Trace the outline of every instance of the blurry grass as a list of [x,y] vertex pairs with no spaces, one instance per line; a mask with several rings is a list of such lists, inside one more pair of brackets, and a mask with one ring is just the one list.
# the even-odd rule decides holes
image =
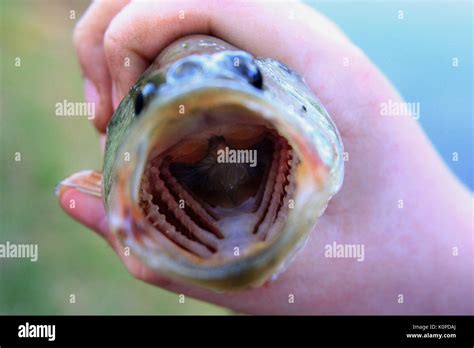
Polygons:
[[[60,209],[53,192],[57,182],[69,174],[82,169],[102,167],[97,136],[86,117],[62,118],[54,115],[54,105],[66,99],[70,101],[82,101],[82,83],[71,40],[72,28],[88,4],[83,1],[53,2],[2,0],[0,7],[1,116],[0,121],[0,243],[37,243],[39,248],[39,261],[35,263],[25,259],[0,259],[0,313],[17,314],[225,314],[227,310],[189,299],[183,304],[179,304],[177,295],[143,283],[131,277],[108,246],[92,232],[67,217]],[[76,20],[69,20],[69,10],[76,10]],[[14,162],[15,152],[21,152],[21,162]],[[69,294],[75,294],[76,304],[69,304]],[[21,57],[21,67],[15,67],[15,57]]]

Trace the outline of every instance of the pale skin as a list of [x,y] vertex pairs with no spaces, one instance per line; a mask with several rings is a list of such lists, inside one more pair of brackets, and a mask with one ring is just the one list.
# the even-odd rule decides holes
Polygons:
[[[383,117],[380,111],[381,102],[403,101],[394,88],[364,54],[333,23],[305,5],[292,2],[229,2],[201,1],[184,1],[131,2],[125,1],[93,2],[77,26],[73,34],[78,56],[86,81],[86,99],[98,105],[94,124],[102,134],[114,109],[143,71],[162,49],[179,37],[189,34],[209,34],[220,38],[257,56],[271,57],[282,61],[302,75],[325,106],[340,130],[348,156],[343,188],[332,200],[312,233],[306,246],[277,280],[263,287],[236,292],[220,293],[180,283],[154,273],[133,256],[125,256],[122,248],[110,232],[102,200],[73,189],[62,189],[59,199],[64,210],[75,219],[95,231],[111,245],[133,276],[154,285],[245,313],[260,314],[474,314],[472,195],[448,170],[415,120],[410,117]],[[366,257],[360,262],[353,258],[337,259],[324,257],[324,246],[333,242],[364,244]],[[74,209],[69,208],[70,199],[77,201]],[[124,58],[130,58],[130,66],[124,66]],[[290,294],[294,296],[294,303],[289,303]]]

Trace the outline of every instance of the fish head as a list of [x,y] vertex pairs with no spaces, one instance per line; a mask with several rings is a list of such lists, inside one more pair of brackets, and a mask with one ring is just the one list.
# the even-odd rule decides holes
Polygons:
[[336,128],[317,98],[313,96],[300,77],[281,63],[267,58],[256,58],[217,39],[193,35],[173,44],[160,55],[121,103],[109,125],[104,166],[103,195],[112,231],[118,236],[119,240],[152,269],[161,274],[187,282],[218,290],[233,290],[258,286],[281,272],[304,243],[330,199],[340,189],[343,174],[342,143]]

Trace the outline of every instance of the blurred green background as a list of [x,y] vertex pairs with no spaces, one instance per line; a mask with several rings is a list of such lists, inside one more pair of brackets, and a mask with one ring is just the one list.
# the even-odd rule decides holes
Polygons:
[[[86,117],[55,117],[55,104],[64,101],[83,102],[82,82],[72,43],[72,29],[88,5],[88,1],[35,1],[1,0],[0,5],[0,58],[1,66],[0,171],[0,243],[38,243],[39,257],[37,263],[26,259],[0,259],[0,314],[227,314],[227,310],[187,298],[184,304],[180,304],[177,295],[143,283],[130,276],[114,253],[103,240],[65,215],[57,204],[53,188],[63,177],[82,169],[101,169],[101,159],[97,134]],[[69,294],[75,294],[76,304],[69,303]],[[21,161],[15,162],[15,152],[21,152]],[[21,58],[21,67],[14,66],[16,57]],[[75,19],[69,19],[71,10],[75,11]]]

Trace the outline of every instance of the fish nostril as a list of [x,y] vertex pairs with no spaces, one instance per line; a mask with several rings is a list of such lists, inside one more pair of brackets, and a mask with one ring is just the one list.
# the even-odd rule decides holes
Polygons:
[[202,57],[192,56],[176,63],[171,67],[169,72],[167,75],[167,82],[170,83],[188,79],[203,73],[204,69],[204,61]]
[[150,82],[146,84],[145,84],[143,88],[139,91],[135,99],[135,115],[139,115],[145,108],[154,95],[157,93],[157,87],[154,83]]
[[249,54],[245,52],[241,51],[227,51],[219,54],[216,58],[218,61],[218,63],[226,69],[232,71],[232,72],[248,81],[248,83],[257,88],[262,89],[263,84],[263,80],[262,75],[260,71],[255,62],[255,59]]

